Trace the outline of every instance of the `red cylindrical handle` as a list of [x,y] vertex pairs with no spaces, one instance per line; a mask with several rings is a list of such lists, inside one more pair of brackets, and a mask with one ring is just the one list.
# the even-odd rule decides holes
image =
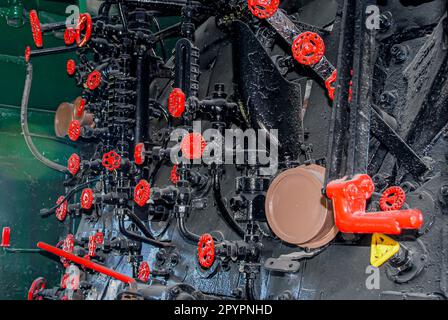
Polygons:
[[43,242],[38,242],[37,247],[41,249],[81,265],[85,267],[114,278],[120,281],[130,284],[136,282],[135,279],[98,264],[86,259],[77,256],[71,253],[67,252]]

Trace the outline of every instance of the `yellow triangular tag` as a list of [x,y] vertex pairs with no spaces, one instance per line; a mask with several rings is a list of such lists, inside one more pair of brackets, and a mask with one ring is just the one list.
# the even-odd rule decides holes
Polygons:
[[372,235],[371,248],[371,252],[370,261],[371,265],[378,268],[386,262],[397,253],[398,253],[400,246],[398,242],[383,234],[376,233]]

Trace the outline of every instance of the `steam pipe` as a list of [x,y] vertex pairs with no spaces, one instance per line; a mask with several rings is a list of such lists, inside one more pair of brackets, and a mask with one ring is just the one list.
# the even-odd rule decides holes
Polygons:
[[135,233],[129,231],[125,228],[124,223],[124,217],[120,217],[119,220],[119,229],[122,234],[127,237],[134,240],[149,244],[159,248],[163,247],[164,248],[174,246],[170,243],[166,243],[155,240],[153,240]]

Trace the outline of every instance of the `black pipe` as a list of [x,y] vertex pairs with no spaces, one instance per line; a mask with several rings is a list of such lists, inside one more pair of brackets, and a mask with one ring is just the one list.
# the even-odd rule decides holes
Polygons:
[[155,239],[155,238],[152,233],[147,227],[144,223],[135,213],[130,210],[127,210],[126,213],[137,226],[143,233],[145,236],[153,240]]
[[213,176],[213,191],[214,199],[217,205],[219,212],[221,216],[230,227],[242,238],[244,238],[245,234],[245,232],[234,219],[230,214],[227,209],[222,199],[221,192],[219,177],[217,171]]
[[136,88],[137,96],[136,96],[135,127],[135,144],[145,142],[147,141],[148,133],[148,120],[149,116],[148,114],[149,102],[150,74],[149,57],[142,47],[140,51],[137,58],[136,71],[136,80],[137,78]]
[[256,300],[254,292],[254,283],[253,279],[248,277],[247,279],[246,277],[246,296],[247,300],[251,301],[255,301]]
[[179,217],[177,220],[178,228],[181,234],[185,239],[195,243],[198,243],[200,238],[200,236],[196,234],[193,233],[187,229],[185,222],[185,217]]
[[131,239],[152,245],[156,247],[161,248],[171,247],[174,245],[170,243],[158,242],[160,241],[150,239],[135,233],[131,232],[125,228],[124,223],[124,218],[122,215],[119,219],[119,229],[122,234],[127,237]]
[[34,57],[47,55],[52,54],[67,53],[65,52],[75,51],[78,47],[77,45],[74,45],[70,46],[62,46],[49,48],[33,50],[30,51],[30,57]]

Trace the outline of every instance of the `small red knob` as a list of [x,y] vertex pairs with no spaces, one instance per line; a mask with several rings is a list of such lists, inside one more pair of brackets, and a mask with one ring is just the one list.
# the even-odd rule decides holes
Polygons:
[[73,176],[77,174],[80,168],[80,162],[81,162],[80,158],[77,154],[73,153],[68,160],[68,164],[67,166],[69,171]]
[[187,135],[182,139],[181,144],[181,150],[184,157],[191,160],[194,159],[200,159],[202,156],[206,146],[206,143],[204,139],[200,133],[195,133],[195,132]]
[[209,268],[213,265],[215,258],[215,247],[213,237],[209,234],[203,234],[200,238],[198,244],[198,260],[200,265],[204,268]]
[[104,240],[104,234],[101,232],[97,232],[95,235],[96,243],[100,245],[103,244]]
[[4,227],[2,231],[1,247],[10,247],[10,228],[8,227]]
[[93,91],[94,90],[100,86],[102,77],[100,72],[97,70],[93,70],[88,76],[85,85],[88,89]]
[[75,42],[76,38],[76,30],[73,28],[67,28],[64,33],[64,41],[66,45],[71,45]]
[[179,176],[177,172],[177,165],[174,165],[170,173],[170,178],[171,182],[175,185],[177,184],[179,180]]
[[150,185],[146,180],[141,180],[136,186],[134,190],[134,199],[135,203],[141,207],[145,206],[145,204],[149,201],[151,192]]
[[39,295],[45,288],[46,286],[46,282],[45,278],[41,277],[39,277],[33,281],[30,288],[29,289],[27,298],[29,299],[27,300],[43,300],[43,297]]
[[68,131],[68,135],[71,141],[77,141],[79,138],[81,134],[81,125],[79,121],[78,120],[74,120],[72,121],[71,122]]
[[134,158],[135,162],[137,165],[141,165],[144,163],[145,159],[145,148],[144,143],[139,143],[135,146],[134,153]]
[[278,0],[248,0],[248,6],[253,15],[260,19],[266,19],[272,17],[277,11],[279,7],[280,1]]
[[31,51],[30,47],[28,45],[25,50],[24,57],[26,62],[29,62],[30,61]]
[[64,221],[66,217],[68,209],[68,201],[64,199],[66,198],[64,196],[60,196],[57,201],[56,204],[60,206],[56,209],[56,218],[60,221]]
[[112,171],[113,171],[120,168],[121,160],[121,156],[114,151],[110,151],[110,152],[104,154],[102,160],[102,164],[107,170]]
[[168,110],[172,117],[176,118],[180,118],[184,112],[185,110],[185,103],[186,97],[184,93],[181,89],[177,88],[175,88],[171,93],[169,97],[168,104]]
[[149,264],[145,261],[143,262],[141,262],[139,267],[138,274],[138,279],[143,282],[145,283],[148,282],[150,275],[150,269]]
[[[85,45],[89,40],[91,36],[92,28],[92,21],[91,17],[89,13],[82,13],[84,14],[80,14],[80,15],[76,29],[76,40],[78,47],[81,47]],[[81,40],[81,31],[85,30],[84,36]]]
[[76,70],[76,64],[74,60],[73,59],[69,59],[67,62],[66,66],[67,74],[70,75],[70,76],[75,74]]
[[38,16],[37,12],[35,10],[31,10],[29,14],[31,28],[34,42],[37,48],[38,47],[43,47],[42,31],[40,22]]
[[77,117],[82,117],[82,116],[84,112],[86,103],[86,99],[82,99],[84,98],[80,99],[78,104],[77,105],[75,101],[76,113]]
[[311,32],[303,32],[294,40],[292,48],[294,58],[301,64],[309,66],[317,64],[321,60],[324,55],[325,51],[325,45],[323,40],[317,33]]
[[91,209],[93,204],[94,198],[93,190],[89,188],[82,190],[81,199],[81,207],[84,209],[89,210]]
[[380,206],[381,210],[385,211],[389,211],[400,210],[403,206],[405,202],[406,198],[406,196],[405,192],[402,188],[397,186],[393,186],[385,190],[382,195],[380,199]]

